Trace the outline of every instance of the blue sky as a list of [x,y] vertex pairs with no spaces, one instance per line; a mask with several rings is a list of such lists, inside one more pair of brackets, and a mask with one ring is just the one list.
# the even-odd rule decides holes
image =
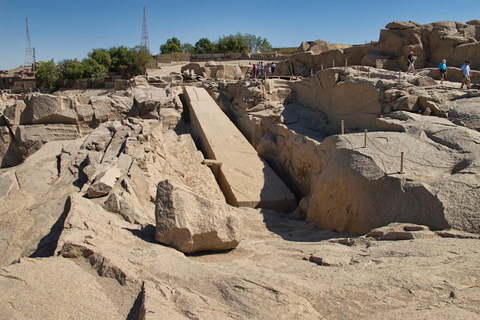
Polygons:
[[329,42],[349,44],[358,44],[373,40],[378,40],[379,32],[390,21],[398,20],[425,23],[448,20],[464,22],[480,18],[480,0],[448,1],[441,0],[413,1],[409,0],[395,1],[342,0],[332,1],[243,0],[230,1],[184,0],[105,1],[75,0],[0,0],[0,70],[13,68],[25,63],[25,18],[28,17],[31,43],[35,48],[38,61],[84,58],[91,49],[124,45],[130,47],[140,44],[142,30],[143,6],[146,5],[149,41],[151,52],[158,53],[160,44],[175,36],[183,42],[195,43],[201,36],[216,40],[220,36],[238,32],[250,33],[267,38],[272,45],[280,47],[295,47],[305,40],[323,39]]

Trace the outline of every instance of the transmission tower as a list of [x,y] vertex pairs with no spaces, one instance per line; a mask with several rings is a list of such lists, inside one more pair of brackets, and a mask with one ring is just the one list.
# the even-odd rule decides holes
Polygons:
[[33,58],[32,71],[36,71],[36,58],[35,47],[33,47]]
[[26,18],[26,41],[25,60],[25,66],[31,66],[33,63],[32,51],[30,39],[29,34],[28,22],[28,18]]
[[147,28],[146,16],[145,5],[143,8],[143,19],[142,30],[141,47],[144,48],[149,52],[150,52],[149,48],[149,44]]

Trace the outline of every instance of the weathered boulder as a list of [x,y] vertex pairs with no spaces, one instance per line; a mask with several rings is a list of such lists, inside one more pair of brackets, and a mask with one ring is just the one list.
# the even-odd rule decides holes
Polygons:
[[40,124],[36,125],[21,125],[16,127],[15,134],[15,140],[20,151],[24,158],[26,158],[37,151],[46,143],[50,141],[69,140],[74,140],[80,137],[77,126],[70,124]]
[[65,97],[45,94],[33,93],[28,96],[26,100],[26,106],[20,117],[20,124],[49,123],[67,123],[76,124],[78,120],[78,117],[76,112],[72,105],[72,100]]
[[156,226],[156,240],[162,243],[173,247],[185,253],[192,253],[202,251],[220,251],[235,248],[241,240],[242,226],[242,221],[237,212],[236,209],[224,203],[216,202],[200,196],[184,188],[172,185],[167,179],[158,184],[156,204],[155,206]]
[[94,179],[93,183],[88,187],[87,193],[89,198],[95,198],[104,196],[108,194],[114,187],[116,182],[120,177],[122,173],[120,169],[116,167],[111,167],[106,170],[98,174]]
[[[319,161],[324,166],[319,169],[321,173],[316,181],[316,189],[310,192],[311,199],[306,220],[317,222],[323,228],[332,228],[349,232],[364,233],[375,227],[386,225],[391,222],[407,222],[426,225],[432,229],[455,228],[471,232],[480,231],[480,217],[476,208],[480,205],[480,193],[475,181],[479,175],[478,162],[480,136],[478,132],[462,127],[456,126],[447,120],[434,117],[427,117],[404,112],[392,114],[392,118],[386,117],[377,120],[378,126],[384,122],[383,128],[406,132],[396,134],[385,132],[369,133],[367,148],[357,148],[363,144],[363,135],[350,135],[327,138],[321,145],[321,153],[329,156]],[[399,149],[405,153],[404,173],[400,173],[400,160]]]

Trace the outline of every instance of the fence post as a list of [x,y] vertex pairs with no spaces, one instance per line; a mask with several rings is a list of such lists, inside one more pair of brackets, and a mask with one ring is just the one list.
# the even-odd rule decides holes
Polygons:
[[335,68],[335,60],[333,60],[332,65],[333,68]]
[[322,63],[321,66],[321,70],[324,70],[324,67]]
[[364,148],[368,147],[367,146],[367,129],[365,129],[364,132]]
[[345,130],[344,124],[344,120],[341,120],[341,135],[344,135],[344,128]]
[[371,73],[370,67],[368,67],[368,78],[370,78],[370,71]]
[[398,173],[403,174],[404,172],[404,152],[401,152],[401,157],[400,168],[400,172]]

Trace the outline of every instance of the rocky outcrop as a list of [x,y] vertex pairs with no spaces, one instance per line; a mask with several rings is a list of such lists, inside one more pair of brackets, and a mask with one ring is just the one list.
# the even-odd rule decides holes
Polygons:
[[[449,66],[460,67],[466,59],[470,59],[474,65],[480,64],[480,29],[474,20],[466,23],[447,21],[443,21],[426,24],[411,22],[393,21],[380,31],[379,41],[364,45],[359,45],[348,48],[337,48],[326,51],[322,50],[302,52],[277,65],[278,74],[302,76],[308,76],[312,69],[315,73],[323,68],[329,68],[335,66],[360,65],[392,70],[406,70],[408,66],[406,58],[411,51],[417,58],[415,65],[418,68],[435,67],[445,58]],[[308,51],[307,46],[300,46]]]
[[199,76],[205,78],[221,79],[230,80],[234,80],[245,79],[247,72],[252,70],[250,66],[233,64],[225,64],[217,63],[213,61],[209,61],[202,66],[198,63],[191,63],[184,66],[181,69],[182,74],[187,78],[194,78],[195,76]]
[[190,191],[173,185],[167,180],[159,183],[158,187],[155,207],[156,225],[156,240],[162,243],[173,247],[185,253],[192,253],[202,251],[221,251],[235,248],[241,240],[242,230],[242,222],[234,208],[224,203],[219,202],[215,202],[197,195]]

